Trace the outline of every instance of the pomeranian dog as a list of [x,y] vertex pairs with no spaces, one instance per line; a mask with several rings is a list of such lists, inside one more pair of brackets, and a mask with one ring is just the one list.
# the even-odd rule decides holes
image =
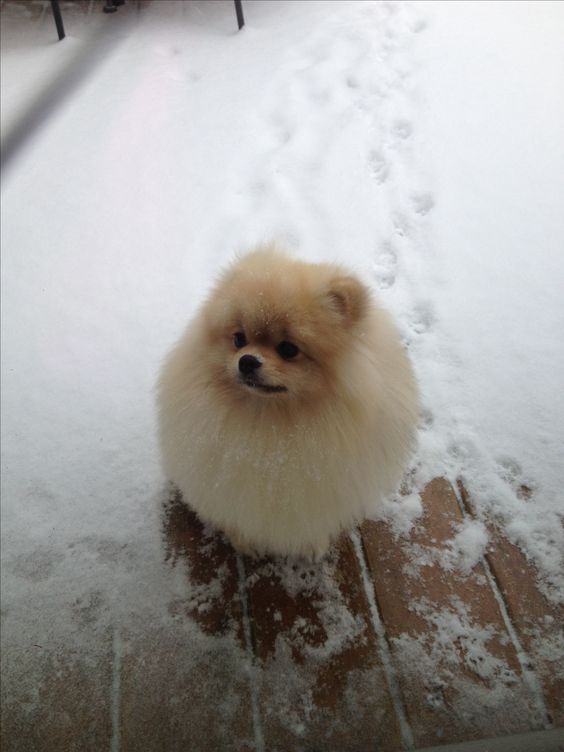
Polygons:
[[242,257],[227,269],[164,363],[158,385],[159,436],[164,471],[202,520],[222,530],[240,552],[320,558],[336,537],[376,508],[379,501],[397,487],[414,440],[418,408],[417,388],[410,363],[391,319],[373,300],[366,285],[337,265],[305,263],[267,246]]

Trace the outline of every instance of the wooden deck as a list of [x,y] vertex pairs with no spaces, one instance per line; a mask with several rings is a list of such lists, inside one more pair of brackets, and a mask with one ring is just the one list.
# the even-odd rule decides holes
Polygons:
[[[185,592],[168,606],[175,630],[154,623],[154,632],[130,640],[124,650],[108,639],[107,652],[91,663],[91,671],[68,659],[50,666],[51,681],[42,689],[41,713],[26,717],[21,703],[4,709],[4,750],[154,750],[304,752],[389,752],[525,732],[564,724],[564,680],[546,645],[562,639],[563,613],[549,603],[538,588],[535,573],[520,550],[491,527],[488,555],[467,574],[441,566],[436,557],[453,535],[453,526],[474,510],[462,485],[455,490],[445,479],[437,478],[421,493],[424,512],[408,536],[396,537],[387,523],[368,521],[350,536],[343,536],[327,559],[316,565],[237,556],[223,537],[205,529],[178,497],[171,497],[163,510],[164,557],[185,583]],[[413,568],[410,557],[415,549],[425,551],[425,565]]]

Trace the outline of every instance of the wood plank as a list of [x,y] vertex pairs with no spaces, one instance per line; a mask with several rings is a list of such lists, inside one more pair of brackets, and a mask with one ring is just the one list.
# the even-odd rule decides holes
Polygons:
[[207,636],[186,622],[165,622],[142,634],[128,634],[124,636],[125,653],[122,661],[120,703],[120,752],[183,752],[188,749],[192,752],[255,752],[255,740],[251,709],[252,705],[248,675],[248,656],[229,637]]
[[206,634],[218,635],[233,634],[241,646],[245,644],[244,640],[236,554],[231,545],[222,534],[202,524],[196,515],[183,501],[180,493],[173,489],[163,511],[163,537],[165,549],[165,559],[174,567],[180,562],[187,567],[187,594],[170,605],[171,614],[183,614],[195,621]]
[[179,494],[172,493],[163,512],[163,534],[166,561],[180,571],[185,583],[184,592],[170,603],[168,612],[160,615],[151,629],[137,632],[134,626],[123,635],[123,655],[120,679],[120,751],[127,752],[146,750],[153,752],[171,752],[189,750],[193,752],[250,752],[255,749],[255,732],[253,723],[250,672],[251,657],[245,647],[236,553],[222,535],[205,527],[183,502]]
[[[522,676],[517,654],[508,634],[498,602],[488,583],[483,566],[479,564],[468,574],[443,568],[438,561],[463,517],[454,492],[448,480],[436,478],[421,493],[424,513],[409,535],[397,539],[388,523],[368,521],[362,525],[363,544],[375,587],[375,594],[387,632],[407,712],[417,746],[423,746],[519,732],[542,727],[543,722]],[[421,563],[414,567],[413,557]]]
[[70,650],[64,645],[54,649],[41,646],[20,647],[3,644],[2,655],[2,698],[1,749],[10,752],[96,752],[110,748],[112,734],[110,701],[111,693],[111,635],[105,634],[98,638],[98,643],[79,650]]
[[379,657],[358,562],[350,538],[343,535],[327,560],[312,565],[266,558],[256,560],[245,557],[249,611],[254,649],[258,660],[257,687],[265,749],[271,752],[310,750],[339,750],[343,752],[394,751],[401,748],[398,725]]
[[[564,726],[564,606],[549,601],[540,589],[538,572],[519,547],[509,541],[491,521],[488,525],[491,542],[486,557],[502,593],[512,622],[541,683],[547,708],[553,722],[558,726]],[[466,510],[475,517],[476,512],[470,496],[460,480],[458,485]],[[521,492],[525,498],[530,496],[531,490],[522,486]]]

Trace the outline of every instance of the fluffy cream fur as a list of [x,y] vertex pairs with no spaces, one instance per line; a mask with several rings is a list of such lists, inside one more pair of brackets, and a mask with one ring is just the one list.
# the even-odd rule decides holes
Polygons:
[[[375,304],[364,284],[334,264],[305,264],[268,246],[237,260],[224,274],[164,364],[159,381],[158,397],[160,442],[165,472],[200,518],[222,529],[239,549],[319,558],[340,531],[351,527],[397,486],[414,439],[417,410],[417,391],[411,367],[390,317]],[[241,373],[240,360],[246,354],[261,364],[249,374]],[[285,358],[277,351],[281,342],[291,342],[300,351]]]

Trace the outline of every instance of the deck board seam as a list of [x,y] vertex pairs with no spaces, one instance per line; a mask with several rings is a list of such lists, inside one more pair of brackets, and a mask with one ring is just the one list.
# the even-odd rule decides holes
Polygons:
[[415,746],[413,734],[407,715],[401,693],[399,682],[395,668],[383,620],[380,613],[376,598],[373,582],[370,576],[366,558],[362,546],[360,531],[356,529],[349,533],[360,568],[362,582],[367,600],[372,624],[376,637],[382,667],[399,727],[403,748],[407,750],[413,750]]
[[[541,683],[539,679],[532,659],[524,647],[519,637],[517,629],[512,620],[502,587],[497,578],[487,552],[480,559],[490,588],[498,605],[503,622],[515,651],[526,687],[544,729],[551,729],[553,725],[552,719],[545,701]],[[451,483],[455,496],[463,517],[477,518],[471,503],[466,502],[457,483]]]
[[258,686],[256,661],[248,597],[246,586],[246,573],[242,555],[237,552],[236,557],[238,577],[239,595],[241,603],[242,619],[244,640],[248,663],[247,669],[250,693],[253,727],[255,752],[265,752],[264,736],[261,719]]

